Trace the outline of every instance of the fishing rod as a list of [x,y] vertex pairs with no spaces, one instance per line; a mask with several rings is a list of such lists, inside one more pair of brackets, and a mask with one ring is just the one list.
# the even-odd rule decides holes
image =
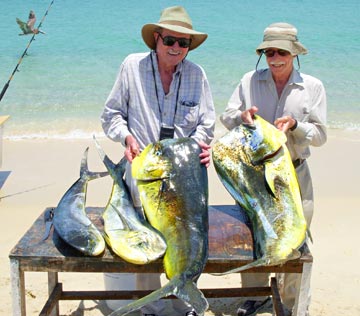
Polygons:
[[[36,34],[34,33],[29,42],[26,48],[20,58],[9,79],[2,89],[0,96],[0,101],[1,101],[8,88],[10,83],[14,76],[17,71],[19,71],[18,69],[24,57],[27,53],[27,51],[35,37]],[[55,0],[52,0],[44,15],[37,28],[39,29],[41,26],[51,7]]]

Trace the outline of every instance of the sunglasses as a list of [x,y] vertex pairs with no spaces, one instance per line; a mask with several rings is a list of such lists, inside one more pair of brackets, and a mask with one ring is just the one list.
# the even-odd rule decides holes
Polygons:
[[266,57],[273,57],[275,54],[276,53],[280,56],[286,56],[290,54],[291,53],[285,50],[280,49],[278,50],[268,49],[270,50],[263,50],[263,54],[264,53]]
[[177,41],[181,48],[189,48],[191,44],[191,38],[187,39],[188,38],[181,38],[170,36],[169,36],[161,37],[163,36],[159,33],[158,33],[163,42],[164,45],[167,46],[173,46]]

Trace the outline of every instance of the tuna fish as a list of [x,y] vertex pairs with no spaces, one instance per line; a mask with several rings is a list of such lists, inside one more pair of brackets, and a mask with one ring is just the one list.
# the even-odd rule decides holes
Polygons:
[[111,161],[94,138],[99,154],[113,180],[112,193],[102,215],[104,222],[104,237],[107,243],[118,256],[131,263],[138,264],[146,264],[155,260],[164,255],[166,248],[166,244],[161,234],[149,225],[145,218],[142,219],[134,207],[131,196],[123,179],[124,174],[127,161],[125,157],[116,165]]
[[61,199],[54,212],[53,221],[54,228],[60,237],[67,243],[78,250],[87,255],[94,256],[100,255],[105,249],[105,242],[100,232],[90,220],[87,216],[85,210],[87,185],[88,181],[108,175],[108,172],[89,172],[87,162],[88,148],[86,148],[81,164],[80,177],[67,191]]
[[199,315],[203,315],[208,306],[208,302],[201,291],[196,287],[196,282],[202,272],[207,260],[208,252],[208,184],[206,167],[200,164],[199,154],[201,150],[198,144],[191,138],[182,138],[180,139],[166,139],[156,143],[148,145],[140,155],[133,160],[132,167],[132,174],[137,180],[141,200],[148,220],[153,227],[160,231],[165,238],[167,246],[164,258],[164,269],[169,282],[161,288],[138,300],[113,312],[111,315],[124,315],[141,307],[151,302],[170,295],[174,295],[192,306]]
[[306,223],[303,212],[299,187],[295,170],[288,150],[286,146],[286,135],[259,116],[255,115],[253,124],[243,124],[233,129],[218,140],[213,147],[213,159],[215,168],[220,179],[228,191],[242,208],[246,211],[252,224],[254,237],[254,244],[256,260],[242,267],[223,273],[224,274],[241,271],[254,267],[264,265],[278,265],[299,257],[301,252],[297,251],[305,241],[306,231]]

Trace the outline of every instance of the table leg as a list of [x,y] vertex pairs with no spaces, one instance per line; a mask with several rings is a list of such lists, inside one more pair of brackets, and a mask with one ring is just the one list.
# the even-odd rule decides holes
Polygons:
[[[58,283],[58,273],[56,272],[48,272],[48,290],[49,298]],[[59,302],[57,302],[50,315],[51,316],[59,316]]]
[[310,263],[304,263],[303,266],[303,270],[301,276],[301,282],[298,288],[298,292],[296,296],[294,309],[293,311],[293,315],[296,316],[306,316],[308,307],[310,304],[310,284],[312,268],[312,262],[308,262]]
[[11,276],[10,274],[11,280],[12,294],[13,316],[26,316],[26,310],[25,291],[25,287],[24,272],[20,268],[19,261],[15,259],[10,259],[10,270]]

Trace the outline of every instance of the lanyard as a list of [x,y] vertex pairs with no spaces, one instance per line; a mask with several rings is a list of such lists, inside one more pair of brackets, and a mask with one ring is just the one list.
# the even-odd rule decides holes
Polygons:
[[[155,90],[157,101],[158,107],[161,119],[161,125],[163,121],[162,116],[162,112],[159,99],[158,92],[158,87],[157,87],[155,71],[152,54],[151,52],[150,55],[151,61],[153,76],[155,88]],[[180,71],[179,80],[176,97],[176,101],[175,105],[173,123],[174,123],[177,107],[179,97],[179,93],[181,84],[181,73]]]

